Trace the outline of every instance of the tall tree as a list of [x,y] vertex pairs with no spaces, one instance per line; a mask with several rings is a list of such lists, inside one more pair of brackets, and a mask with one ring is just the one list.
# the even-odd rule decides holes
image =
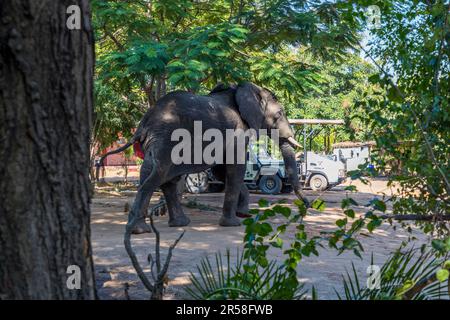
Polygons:
[[[27,0],[2,0],[0,4],[0,90],[0,283],[0,299],[95,299],[94,275],[90,239],[90,218],[89,143],[92,113],[94,52],[88,0],[37,1]],[[69,289],[67,285],[70,275],[66,272],[71,264],[80,267],[81,289]],[[80,29],[68,29],[67,20],[72,16],[66,12],[74,3],[80,10],[73,10],[74,26],[77,27],[76,13],[80,13]]]
[[341,9],[332,3],[312,1],[284,0],[244,0],[240,1],[222,0],[157,0],[149,1],[93,0],[93,24],[95,29],[97,62],[95,87],[96,139],[95,143],[101,146],[108,146],[120,133],[127,138],[144,112],[159,98],[167,92],[179,89],[205,94],[219,82],[232,83],[248,80],[277,91],[277,95],[285,105],[289,102],[298,104],[302,93],[316,89],[318,66],[304,63],[303,53],[307,51],[316,61],[341,60],[347,55],[348,49],[356,39],[356,30],[352,22],[340,23],[339,16],[347,14],[348,8]]
[[[358,18],[366,24],[370,40],[365,48],[361,46],[362,51],[379,71],[367,79],[376,89],[355,103],[354,115],[359,112],[358,118],[366,128],[368,138],[375,140],[377,146],[372,155],[371,161],[377,170],[390,173],[388,184],[397,194],[387,200],[392,204],[392,215],[383,215],[383,218],[404,221],[416,221],[417,227],[432,238],[433,247],[442,252],[450,249],[450,230],[448,222],[450,218],[450,130],[450,110],[449,99],[450,77],[450,4],[448,0],[425,1],[397,1],[385,0],[375,2],[382,16],[378,26],[365,17],[367,1],[355,1],[350,4],[342,1],[341,6],[347,6],[350,19]],[[366,215],[372,220],[368,225],[372,229],[382,224],[381,220],[373,215]],[[375,210],[386,211],[387,205],[374,200]],[[403,224],[409,232],[413,230],[410,224]],[[372,174],[377,171],[369,169],[367,173]],[[353,177],[359,177],[361,173],[356,173]]]

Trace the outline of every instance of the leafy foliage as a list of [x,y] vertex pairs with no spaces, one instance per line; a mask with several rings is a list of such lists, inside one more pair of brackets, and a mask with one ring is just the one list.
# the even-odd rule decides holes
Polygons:
[[[188,287],[187,292],[196,299],[298,299],[304,297],[303,285],[298,282],[296,269],[303,256],[318,255],[316,248],[316,238],[308,239],[301,220],[306,213],[306,209],[302,201],[295,201],[299,213],[292,213],[290,208],[281,203],[271,205],[263,198],[259,202],[260,208],[251,211],[254,217],[245,219],[244,251],[237,255],[236,262],[231,264],[230,251],[226,253],[226,263],[224,263],[221,254],[216,254],[216,263],[214,269],[209,258],[205,258],[197,268],[198,276],[191,273],[192,288]],[[296,231],[295,238],[287,249],[283,250],[284,244],[280,236],[285,233],[290,224],[296,224]],[[270,246],[283,252],[285,259],[282,265],[277,260],[268,261],[267,252]],[[275,230],[271,224],[266,221],[275,216],[283,217],[286,221],[278,226]]]
[[238,81],[249,77],[249,73],[239,67],[244,62],[242,54],[237,52],[246,41],[248,30],[239,25],[227,23],[222,23],[217,25],[210,25],[194,29],[189,32],[184,34],[184,38],[176,41],[173,45],[173,58],[167,66],[167,70],[170,75],[168,79],[172,86],[197,91],[202,83],[208,84],[211,87],[220,82],[227,83],[233,81]]
[[215,256],[215,263],[214,267],[209,258],[205,257],[197,268],[198,277],[191,272],[192,287],[186,287],[186,292],[195,299],[220,300],[232,300],[241,299],[262,300],[285,299],[299,299],[303,297],[305,293],[300,286],[295,287],[293,293],[285,284],[290,281],[289,276],[275,261],[271,261],[265,268],[257,268],[250,274],[245,271],[245,260],[242,253],[236,256],[236,261],[233,261],[229,250],[227,250],[224,262],[222,254],[218,253]]
[[311,57],[305,54],[304,59],[306,63],[313,63],[318,70],[317,77],[319,80],[315,88],[308,88],[303,94],[298,94],[297,103],[300,107],[293,106],[289,106],[289,111],[292,118],[333,119],[342,119],[346,120],[346,126],[325,126],[322,130],[322,134],[312,139],[311,150],[330,151],[331,144],[335,142],[352,140],[365,141],[372,139],[365,123],[359,119],[361,112],[359,108],[355,108],[356,103],[375,90],[377,86],[370,83],[368,77],[375,72],[375,67],[363,59],[356,53],[352,54],[348,54],[345,61],[338,63],[332,61],[326,62],[317,62]]
[[[421,252],[417,249],[413,248],[405,251],[400,249],[393,253],[390,257],[381,267],[379,273],[374,275],[374,283],[370,287],[362,286],[354,265],[352,263],[352,274],[348,273],[343,278],[343,286],[344,294],[342,295],[336,292],[339,299],[352,300],[387,300],[410,299],[418,300],[429,299],[450,299],[449,295],[450,283],[446,283],[447,278],[445,274],[449,270],[440,268],[446,264],[445,259],[437,258],[432,250]],[[424,281],[424,286],[419,289],[415,290],[415,286]],[[440,273],[444,276],[440,279],[432,276]],[[370,265],[374,265],[373,257]],[[411,294],[410,290],[414,290]]]
[[[290,110],[298,107],[300,94],[318,89],[320,63],[328,60],[339,61],[348,55],[348,49],[356,39],[356,29],[351,30],[338,18],[348,10],[313,1],[272,0],[244,1],[211,0],[196,2],[188,0],[123,1],[117,0],[93,0],[93,21],[97,43],[96,48],[97,63],[96,80],[97,92],[112,94],[110,100],[105,96],[96,100],[96,114],[101,118],[125,118],[118,108],[110,105],[118,103],[133,110],[128,118],[123,120],[121,127],[98,127],[101,132],[97,134],[102,144],[115,139],[121,133],[127,136],[136,124],[135,110],[141,114],[168,91],[179,89],[205,93],[219,82],[229,83],[250,80],[275,91]],[[306,54],[312,59],[321,60],[315,65],[303,62]]]
[[407,1],[400,3],[393,1],[380,1],[382,20],[381,28],[370,30],[371,38],[366,53],[379,70],[368,79],[376,88],[357,103],[361,111],[356,117],[369,128],[367,136],[377,142],[377,148],[373,154],[372,160],[378,172],[389,174],[389,186],[395,189],[397,195],[391,198],[394,215],[411,214],[434,217],[425,221],[417,218],[417,224],[424,232],[442,240],[448,237],[450,231],[446,220],[441,218],[450,213],[449,204],[449,167],[450,142],[449,129],[450,111],[448,100],[450,65],[448,45],[450,30],[448,18],[449,4],[444,1],[427,2],[417,1]]
[[109,86],[105,85],[98,81],[96,81],[94,96],[95,102],[95,125],[94,127],[96,139],[95,143],[100,150],[109,146],[117,140],[118,133],[123,133],[124,138],[129,138],[131,135],[131,129],[128,131],[122,128],[134,128],[135,123],[140,119],[142,112],[139,106],[129,103],[125,98],[121,96]]

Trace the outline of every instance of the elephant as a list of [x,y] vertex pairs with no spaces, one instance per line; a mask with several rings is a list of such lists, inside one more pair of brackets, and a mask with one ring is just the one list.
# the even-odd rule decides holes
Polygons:
[[[142,147],[144,158],[140,173],[140,179],[137,194],[129,215],[128,226],[133,228],[132,233],[150,232],[149,227],[145,222],[145,216],[151,196],[157,188],[161,189],[166,200],[169,214],[169,226],[174,227],[187,226],[191,220],[184,214],[177,191],[177,183],[181,176],[212,168],[218,174],[222,175],[225,185],[225,195],[222,215],[219,221],[221,227],[239,226],[242,222],[237,218],[236,213],[244,214],[248,212],[249,193],[244,183],[245,163],[208,163],[203,160],[192,163],[175,163],[171,157],[173,149],[177,144],[172,137],[174,130],[183,129],[195,136],[194,122],[201,121],[203,134],[207,129],[216,129],[225,134],[226,129],[241,130],[277,129],[279,139],[279,147],[284,160],[287,175],[295,193],[308,207],[308,201],[303,195],[299,179],[294,147],[301,145],[294,139],[294,135],[282,106],[271,91],[250,82],[244,82],[233,86],[218,85],[207,95],[198,95],[184,91],[176,91],[169,93],[157,101],[154,107],[148,110],[141,121],[132,139],[124,146],[103,156],[100,161],[110,154],[122,151],[134,144]],[[236,148],[223,148],[223,159],[231,152],[237,152]],[[202,151],[207,143],[202,141]]]

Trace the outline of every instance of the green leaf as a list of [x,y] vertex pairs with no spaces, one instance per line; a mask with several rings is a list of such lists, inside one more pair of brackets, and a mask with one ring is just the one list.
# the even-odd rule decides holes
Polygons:
[[436,277],[439,282],[443,282],[447,280],[448,279],[450,274],[449,270],[445,269],[439,269],[436,273]]
[[443,253],[444,252],[446,251],[446,246],[444,242],[444,241],[437,239],[433,239],[431,243],[433,248],[438,251]]
[[291,209],[288,207],[283,207],[283,205],[280,209],[280,213],[286,218],[289,218],[291,214]]
[[346,218],[342,219],[338,219],[336,222],[336,225],[341,228],[343,228],[347,223],[348,222]]
[[260,199],[259,199],[258,203],[259,207],[267,207],[269,206],[269,202],[266,199],[262,198]]
[[350,186],[347,186],[343,189],[345,190],[353,192],[356,192],[357,191],[357,187],[354,185],[348,185]]
[[449,270],[450,270],[450,260],[446,260],[443,265],[443,268]]
[[384,212],[386,211],[386,206],[385,202],[378,199],[374,199],[373,201],[372,199],[372,204],[374,208],[374,209]]
[[298,199],[295,199],[294,201],[294,205],[296,205],[298,209],[300,214],[303,215],[305,215],[307,212],[306,206],[305,206],[304,202]]
[[388,90],[387,96],[389,100],[393,101],[391,102],[401,103],[403,100],[399,92],[396,88],[391,86]]
[[265,209],[264,212],[264,218],[266,219],[268,217],[272,217],[276,215],[276,212],[275,214],[274,210],[269,209]]
[[136,64],[140,62],[141,58],[139,55],[135,54],[133,55],[131,55],[126,58],[125,61],[128,65],[132,65]]
[[222,43],[220,42],[216,42],[212,41],[214,42],[209,42],[207,43],[207,47],[212,49],[218,47],[222,46]]
[[354,199],[350,198],[346,197],[348,198],[344,198],[341,202],[341,208],[344,209],[350,206],[351,205],[357,206],[358,205],[356,201]]
[[380,81],[380,76],[377,72],[377,74],[371,75],[368,79],[370,83],[375,84],[379,83]]
[[200,71],[204,71],[208,68],[208,64],[207,63],[195,60],[191,60],[187,63],[187,67],[191,69],[191,70]]
[[178,60],[173,60],[168,63],[168,67],[175,68],[185,68],[185,65],[182,61]]
[[262,236],[266,236],[272,232],[273,230],[272,226],[268,223],[265,222],[260,225],[260,232],[258,234]]
[[282,248],[283,246],[283,240],[280,238],[276,238],[275,240],[271,242],[271,245],[276,248]]
[[184,74],[182,73],[172,73],[169,77],[169,82],[171,82],[173,84],[177,84],[183,80],[184,78]]
[[149,47],[145,52],[146,56],[150,58],[155,58],[159,55],[158,54],[155,48],[151,47]]
[[307,238],[307,234],[305,232],[301,231],[302,232],[297,232],[295,235],[296,239],[301,240],[306,240]]
[[311,205],[311,207],[319,211],[325,211],[323,210],[327,207],[326,206],[324,201],[320,199],[316,199],[316,201],[315,199]]
[[382,219],[375,219],[371,221],[367,224],[367,227],[368,231],[372,233],[374,229],[381,225],[382,221]]
[[354,217],[355,219],[355,211],[352,209],[346,209],[345,211],[344,209],[344,214],[353,219]]
[[362,260],[363,259],[361,254],[359,250],[355,248],[356,249],[353,249],[354,254]]
[[257,263],[262,267],[267,267],[269,263],[266,257],[262,256],[259,256],[257,259]]
[[447,237],[444,241],[446,251],[450,251],[450,237]]

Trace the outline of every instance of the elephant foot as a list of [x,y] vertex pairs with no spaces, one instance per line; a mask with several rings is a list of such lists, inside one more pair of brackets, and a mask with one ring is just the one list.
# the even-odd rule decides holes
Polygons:
[[221,226],[228,227],[239,226],[241,225],[241,221],[236,217],[227,217],[223,216],[220,218],[219,225]]
[[236,215],[237,217],[242,218],[248,218],[252,217],[252,215],[247,213],[237,212]]
[[145,219],[140,219],[134,227],[131,233],[134,234],[152,233],[151,227],[145,222]]
[[187,216],[183,215],[181,216],[179,216],[173,219],[169,220],[169,227],[180,227],[189,225],[191,221]]

